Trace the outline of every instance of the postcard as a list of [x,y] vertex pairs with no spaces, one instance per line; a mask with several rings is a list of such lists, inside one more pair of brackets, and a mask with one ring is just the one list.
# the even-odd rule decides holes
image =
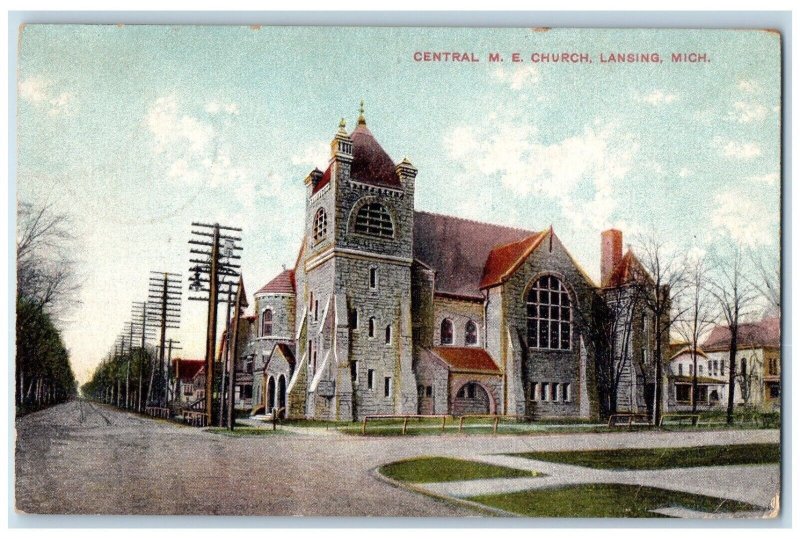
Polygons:
[[16,406],[15,507],[18,514],[417,517],[774,519],[781,512],[781,34],[770,30],[236,26],[31,24],[20,27],[17,81],[17,173],[15,402]]

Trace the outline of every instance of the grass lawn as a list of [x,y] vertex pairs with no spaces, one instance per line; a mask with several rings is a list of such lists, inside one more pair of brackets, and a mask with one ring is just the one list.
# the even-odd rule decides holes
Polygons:
[[286,435],[290,433],[279,429],[274,431],[270,428],[239,427],[237,426],[233,431],[229,431],[226,427],[220,427],[206,428],[205,431],[217,434],[221,434],[226,436],[241,437],[271,435]]
[[413,483],[426,483],[459,481],[477,479],[528,477],[540,476],[537,472],[514,469],[485,463],[442,457],[422,457],[392,463],[382,466],[379,470],[382,475],[399,481]]
[[512,456],[602,469],[665,469],[670,468],[746,464],[780,463],[780,448],[779,444],[740,444],[723,446],[707,446],[675,448],[572,451],[517,453]]
[[664,516],[649,512],[653,509],[676,506],[704,512],[729,512],[762,510],[762,508],[741,502],[649,487],[615,484],[587,484],[545,489],[532,490],[496,495],[487,495],[470,498],[470,500],[486,505],[525,516],[538,517],[567,517],[582,518],[605,517],[617,518],[632,517],[659,517]]

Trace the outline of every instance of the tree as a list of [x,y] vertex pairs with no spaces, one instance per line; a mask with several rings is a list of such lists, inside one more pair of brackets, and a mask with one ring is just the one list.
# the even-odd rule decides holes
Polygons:
[[744,277],[744,251],[740,244],[729,242],[725,250],[717,252],[714,262],[715,277],[711,282],[711,293],[715,298],[722,317],[728,327],[730,337],[729,344],[729,360],[728,381],[729,385],[726,420],[729,425],[733,424],[734,392],[737,372],[736,365],[736,359],[740,324],[750,313],[757,293],[754,287]]
[[668,347],[670,332],[675,322],[684,314],[680,305],[673,306],[673,295],[680,295],[684,282],[685,267],[682,259],[663,242],[656,237],[655,233],[638,237],[637,253],[640,254],[639,261],[646,274],[635,280],[637,284],[637,299],[653,319],[653,332],[652,347],[654,362],[654,373],[655,385],[654,389],[653,424],[658,426],[662,413],[661,407],[663,396],[663,349]]
[[753,276],[748,277],[747,282],[767,301],[767,313],[779,315],[781,311],[781,272],[780,259],[777,252],[772,250],[768,251],[764,250],[759,251],[751,250],[750,257],[754,270]]
[[689,345],[693,365],[692,382],[692,412],[696,412],[697,406],[697,383],[698,367],[697,363],[699,342],[703,337],[713,326],[715,321],[714,312],[714,299],[709,290],[709,269],[704,255],[694,257],[687,257],[684,265],[685,269],[685,278],[681,293],[677,300],[681,305],[680,311],[682,315],[676,321],[676,331]]

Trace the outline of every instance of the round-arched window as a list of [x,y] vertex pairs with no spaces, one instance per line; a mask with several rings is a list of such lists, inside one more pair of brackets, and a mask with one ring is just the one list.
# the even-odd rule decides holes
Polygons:
[[530,289],[527,296],[527,334],[528,346],[532,348],[563,350],[569,350],[571,346],[571,301],[568,293],[562,282],[556,276],[548,275],[539,278]]
[[315,242],[320,240],[326,235],[327,231],[327,216],[324,208],[320,207],[317,211],[314,218],[313,227],[313,237]]
[[444,319],[441,323],[440,330],[440,341],[442,345],[449,345],[453,343],[453,325],[452,321],[448,319]]
[[356,215],[355,226],[355,232],[368,235],[387,238],[393,237],[393,227],[391,217],[386,207],[376,201],[372,203],[364,204],[358,211]]
[[262,313],[261,328],[261,336],[268,336],[272,335],[273,327],[273,315],[272,310],[267,309]]
[[478,340],[477,326],[474,321],[470,320],[466,323],[465,330],[465,345],[476,345]]

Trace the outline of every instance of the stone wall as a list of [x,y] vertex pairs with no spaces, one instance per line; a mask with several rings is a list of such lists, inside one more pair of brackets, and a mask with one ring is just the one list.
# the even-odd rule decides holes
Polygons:
[[451,345],[460,347],[467,346],[465,339],[465,329],[468,321],[472,321],[477,325],[478,341],[474,346],[482,347],[484,343],[483,329],[484,325],[484,309],[483,302],[460,300],[436,295],[433,300],[434,312],[433,336],[434,346],[444,346],[441,337],[441,328],[443,320],[448,319],[453,323],[453,341]]

